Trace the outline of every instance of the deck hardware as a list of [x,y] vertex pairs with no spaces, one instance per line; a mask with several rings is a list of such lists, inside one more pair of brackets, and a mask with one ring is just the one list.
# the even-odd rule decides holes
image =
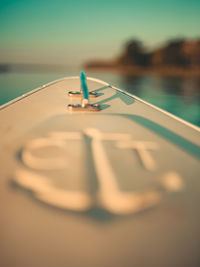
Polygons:
[[88,90],[87,82],[86,81],[86,77],[83,71],[81,71],[80,77],[81,87],[80,92],[72,91],[68,93],[70,93],[75,96],[81,95],[81,104],[69,104],[68,106],[68,110],[73,111],[85,111],[94,112],[102,110],[98,104],[90,104],[89,101],[89,95],[94,95],[97,93],[93,92],[89,93]]
[[[80,91],[69,91],[68,94],[69,97],[78,98],[82,97],[82,95]],[[89,92],[89,98],[96,98],[98,95],[96,92]]]
[[100,106],[96,104],[88,104],[83,107],[82,105],[78,104],[69,104],[68,106],[68,110],[71,111],[83,111],[96,112],[101,110]]

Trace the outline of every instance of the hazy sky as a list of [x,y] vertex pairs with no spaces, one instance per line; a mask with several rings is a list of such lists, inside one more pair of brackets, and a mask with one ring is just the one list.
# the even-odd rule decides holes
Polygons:
[[0,62],[20,62],[39,63],[76,64],[91,58],[104,58],[111,57],[119,53],[124,42],[132,38],[137,38],[143,41],[147,45],[154,46],[174,37],[184,37],[193,38],[200,37],[200,0],[171,0],[165,1],[159,0],[119,0],[112,1],[108,0],[103,0],[97,1],[93,0],[76,0],[72,1],[62,0],[0,0]]

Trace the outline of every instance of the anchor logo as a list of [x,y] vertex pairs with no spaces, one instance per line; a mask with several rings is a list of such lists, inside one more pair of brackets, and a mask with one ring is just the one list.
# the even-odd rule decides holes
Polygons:
[[[22,151],[21,158],[27,168],[20,168],[15,171],[14,176],[14,181],[22,187],[32,191],[35,197],[41,201],[56,207],[68,210],[81,211],[85,211],[90,209],[95,205],[115,214],[125,214],[134,213],[153,206],[159,203],[166,192],[175,191],[181,191],[184,187],[182,179],[178,173],[171,171],[164,174],[152,187],[147,190],[130,192],[122,191],[118,185],[114,169],[111,165],[110,161],[103,144],[103,141],[112,141],[115,147],[119,149],[134,149],[137,153],[142,164],[146,171],[153,172],[157,167],[156,161],[153,158],[150,151],[159,149],[158,144],[154,142],[137,141],[133,140],[131,134],[121,133],[103,133],[94,128],[87,128],[82,132],[52,132],[45,138],[37,138],[27,142]],[[48,177],[41,173],[35,171],[55,170],[59,170],[66,167],[67,161],[65,157],[59,156],[55,158],[47,157],[40,157],[35,154],[36,150],[41,150],[51,146],[62,149],[70,140],[83,140],[85,136],[91,140],[91,148],[95,170],[99,185],[98,191],[96,194],[95,199],[88,193],[77,190],[69,190],[61,188],[56,188],[52,181]]]

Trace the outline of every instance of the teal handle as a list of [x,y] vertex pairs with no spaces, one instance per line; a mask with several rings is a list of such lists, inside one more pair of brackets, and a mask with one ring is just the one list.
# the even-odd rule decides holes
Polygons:
[[88,88],[86,79],[86,75],[85,74],[82,70],[80,74],[81,87],[83,98],[84,99],[88,100],[89,98]]

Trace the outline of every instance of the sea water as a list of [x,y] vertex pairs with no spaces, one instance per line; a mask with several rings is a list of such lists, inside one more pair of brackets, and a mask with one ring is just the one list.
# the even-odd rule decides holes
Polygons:
[[[87,72],[87,76],[95,77],[112,84],[131,93],[179,117],[196,125],[200,126],[200,77],[146,77],[139,77],[128,75],[123,75],[99,72]],[[0,105],[1,105],[42,85],[57,79],[68,76],[78,75],[80,71],[68,72],[64,73],[50,72],[10,72],[0,73]]]

